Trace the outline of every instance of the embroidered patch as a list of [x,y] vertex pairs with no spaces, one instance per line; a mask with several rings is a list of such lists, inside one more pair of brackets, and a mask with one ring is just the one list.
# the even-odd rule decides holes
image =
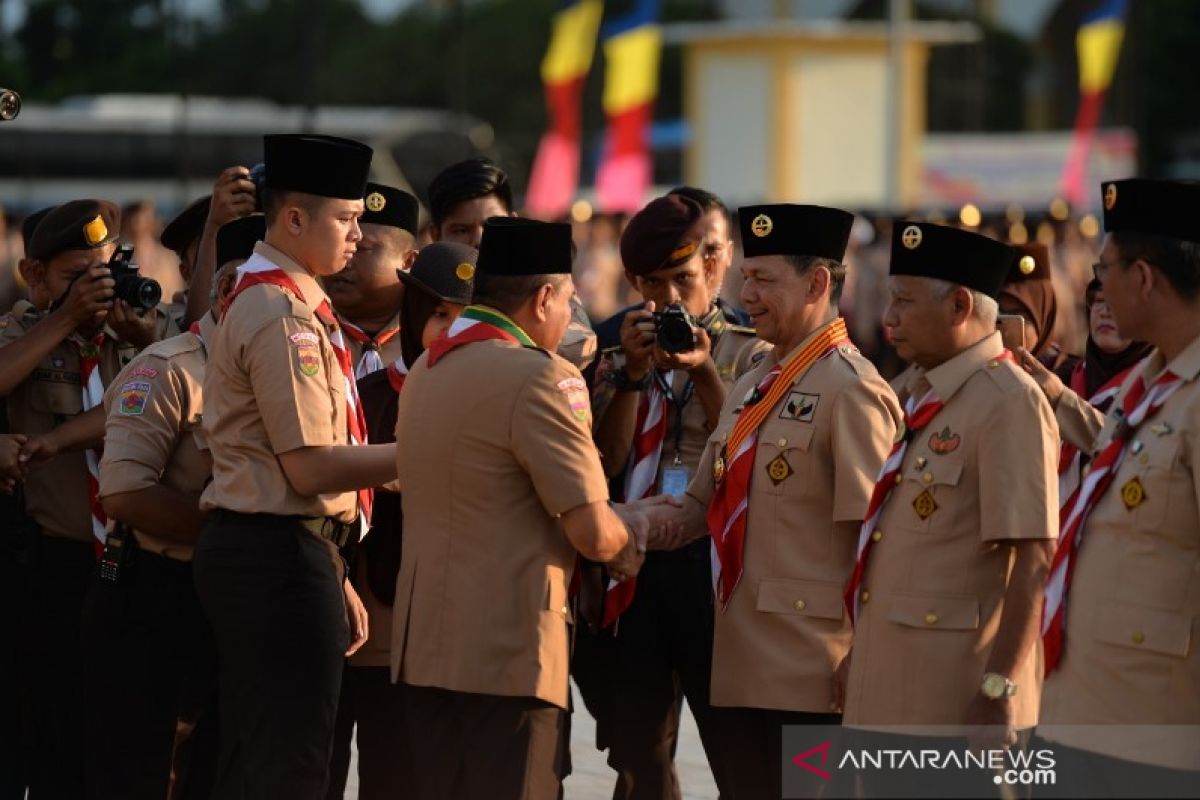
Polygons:
[[579,422],[587,424],[590,420],[590,402],[586,384],[581,378],[567,378],[557,382],[556,387],[566,397],[572,413]]
[[938,507],[932,494],[926,489],[914,499],[913,504],[914,509],[921,520],[926,520],[935,513]]
[[319,348],[315,344],[307,342],[298,342],[296,345],[299,369],[304,376],[313,377],[320,373],[321,365]]
[[156,378],[158,374],[157,370],[151,367],[144,366],[141,366],[131,371],[129,378],[140,377]]
[[961,438],[959,434],[951,432],[948,426],[943,428],[941,432],[935,433],[930,437],[929,443],[929,447],[932,452],[939,455],[945,455],[954,452],[960,446]]
[[798,392],[791,392],[783,406],[779,415],[780,419],[789,419],[804,422],[809,422],[813,420],[820,395]]
[[794,471],[786,459],[780,454],[767,465],[767,472],[773,483],[778,485],[788,478]]
[[119,413],[126,416],[138,416],[143,414],[152,390],[151,384],[144,381],[131,381],[124,384],[119,391]]
[[1122,500],[1127,509],[1131,511],[1146,501],[1147,497],[1143,486],[1139,478],[1135,477],[1125,484],[1121,489],[1121,494]]
[[289,340],[297,344],[304,342],[315,344],[319,344],[320,338],[317,334],[310,331],[302,331],[291,334]]

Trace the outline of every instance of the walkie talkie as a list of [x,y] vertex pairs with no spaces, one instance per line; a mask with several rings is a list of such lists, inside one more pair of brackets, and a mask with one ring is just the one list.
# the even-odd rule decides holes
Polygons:
[[132,538],[127,528],[123,525],[116,525],[106,538],[103,552],[99,561],[99,577],[103,580],[115,583],[119,582],[122,569],[128,562],[133,543]]

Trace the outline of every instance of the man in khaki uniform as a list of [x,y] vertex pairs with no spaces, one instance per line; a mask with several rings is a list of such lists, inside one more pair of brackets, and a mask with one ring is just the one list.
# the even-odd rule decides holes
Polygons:
[[87,684],[85,754],[89,798],[167,797],[206,797],[211,790],[216,764],[216,655],[211,633],[201,611],[192,581],[191,554],[203,522],[198,499],[211,474],[211,461],[200,430],[203,407],[202,387],[207,345],[215,335],[220,307],[232,288],[233,272],[264,234],[263,217],[254,215],[228,224],[218,233],[219,289],[212,309],[187,332],[150,346],[127,365],[105,394],[106,446],[100,465],[99,495],[107,514],[116,522],[101,570],[93,576],[85,605],[82,648],[86,670],[107,679]]
[[880,476],[875,498],[859,538],[858,564],[847,589],[847,605],[857,617],[844,694],[844,724],[859,728],[938,725],[947,736],[971,735],[976,743],[1007,747],[1036,723],[1041,676],[1037,629],[1044,580],[1057,531],[1057,427],[1044,396],[1004,349],[996,325],[996,296],[1017,254],[1011,248],[980,235],[927,223],[903,222],[894,226],[889,305],[884,318],[900,356],[914,364],[901,398],[905,403],[905,432]]
[[487,222],[476,267],[474,303],[412,367],[400,397],[396,430],[397,471],[403,494],[404,552],[397,584],[392,642],[392,676],[401,683],[420,797],[556,798],[560,792],[562,735],[568,701],[568,585],[578,554],[609,565],[623,579],[638,571],[648,523],[640,511],[622,511],[628,523],[610,509],[603,471],[592,440],[589,395],[577,368],[554,354],[570,318],[572,244],[569,225],[495,217]]
[[361,530],[360,517],[369,515],[372,488],[395,477],[391,447],[366,445],[347,345],[318,279],[342,269],[355,251],[371,149],[354,141],[323,136],[282,135],[265,137],[267,235],[238,271],[238,281],[209,353],[204,382],[204,429],[213,459],[213,478],[201,498],[201,508],[209,513],[194,555],[194,573],[201,604],[215,632],[219,659],[222,750],[217,796],[323,798],[343,659],[366,638],[366,615],[345,574],[338,547]]
[[1063,538],[1048,585],[1045,630],[1048,674],[1043,695],[1039,736],[1050,742],[1060,763],[1058,787],[1078,796],[1198,796],[1200,789],[1200,653],[1196,643],[1196,622],[1200,617],[1200,479],[1196,466],[1200,445],[1200,268],[1200,185],[1133,178],[1102,185],[1107,236],[1095,270],[1121,333],[1158,348],[1125,380],[1089,452],[1093,455],[1083,484],[1064,514]]
[[[768,345],[752,346],[754,330],[736,325],[733,317],[713,301],[712,260],[705,258],[706,213],[699,203],[674,193],[652,201],[631,219],[620,240],[626,275],[647,303],[623,310],[596,329],[603,346],[594,383],[595,438],[616,499],[635,500],[658,494],[683,495],[733,382]],[[675,552],[650,554],[637,580],[616,586],[606,594],[604,575],[583,581],[582,609],[599,611],[577,635],[572,671],[597,722],[597,747],[610,749],[608,761],[618,774],[615,798],[679,798],[681,793],[673,761],[684,697],[696,720],[711,764],[715,759],[715,740],[708,707],[713,615],[709,542],[699,540]],[[682,310],[691,318],[677,318],[674,331],[655,333],[660,324]],[[593,564],[583,574],[591,578]]]
[[684,509],[690,535],[711,532],[718,578],[711,697],[720,746],[719,761],[731,798],[780,797],[781,728],[790,724],[837,724],[832,684],[834,670],[850,647],[850,626],[843,609],[841,591],[853,563],[854,544],[876,474],[894,437],[900,411],[890,388],[850,341],[836,306],[846,273],[842,260],[854,217],[845,211],[815,206],[771,205],[739,208],[744,253],[742,298],[760,338],[775,345],[773,351],[734,385],[702,457]]
[[157,312],[138,315],[125,303],[113,300],[113,280],[107,266],[120,228],[119,209],[105,200],[75,200],[49,211],[32,233],[26,270],[34,303],[22,301],[0,321],[0,395],[6,396],[10,430],[38,440],[38,462],[29,471],[22,488],[27,513],[41,529],[27,568],[29,592],[24,600],[26,632],[17,653],[29,675],[32,718],[29,783],[33,795],[74,797],[83,795],[82,692],[85,676],[80,672],[79,636],[81,612],[98,540],[104,535],[105,521],[94,496],[96,453],[58,448],[56,433],[85,417],[95,421],[92,445],[98,444],[103,427],[102,391],[137,351],[174,326]]
[[346,268],[322,281],[350,345],[356,380],[381,369],[401,356],[399,332],[399,313],[403,288],[398,275],[400,271],[409,269],[416,254],[415,242],[418,226],[419,204],[416,197],[405,191],[376,183],[368,183],[364,200],[365,211],[359,221],[363,237]]

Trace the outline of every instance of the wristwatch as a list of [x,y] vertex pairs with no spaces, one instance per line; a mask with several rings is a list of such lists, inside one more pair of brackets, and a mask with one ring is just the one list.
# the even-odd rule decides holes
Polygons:
[[630,378],[624,367],[610,371],[606,375],[604,379],[618,391],[643,391],[650,387],[651,373],[649,372],[639,380],[634,380]]
[[1013,681],[998,673],[988,672],[983,675],[980,691],[987,699],[997,700],[1014,696],[1018,687]]

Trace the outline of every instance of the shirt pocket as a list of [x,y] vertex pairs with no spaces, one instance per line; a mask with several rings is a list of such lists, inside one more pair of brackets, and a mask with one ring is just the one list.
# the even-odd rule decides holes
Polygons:
[[809,452],[816,432],[814,427],[807,426],[781,432],[777,427],[772,432],[773,436],[760,435],[751,483],[755,493],[778,496],[794,491],[793,484],[805,481],[806,463],[810,460]]
[[844,601],[841,585],[822,581],[786,579],[761,579],[759,584],[756,609],[761,612],[816,618],[840,621],[843,617]]
[[980,622],[980,605],[977,597],[965,595],[944,595],[895,592],[888,601],[887,620],[906,627],[939,630],[961,631],[978,629]]
[[1103,643],[1133,650],[1175,657],[1181,659],[1187,657],[1191,650],[1193,620],[1190,615],[1174,611],[1150,608],[1122,602],[1108,601],[1100,605],[1096,619],[1095,639]]
[[30,383],[29,396],[31,409],[37,413],[68,417],[74,416],[82,412],[82,387],[71,383],[33,379]]
[[[1138,436],[1129,445],[1123,463],[1130,468],[1120,470],[1110,491],[1116,495],[1137,530],[1161,533],[1172,506],[1184,501],[1181,492],[1191,492],[1192,485],[1188,471],[1176,469],[1181,446],[1179,436],[1157,437],[1144,425]],[[1133,453],[1134,442],[1142,442],[1141,452]]]
[[899,507],[892,512],[899,515],[898,520],[906,528],[933,534],[945,533],[952,534],[959,532],[958,519],[961,515],[964,499],[959,487],[964,467],[963,461],[943,456],[936,456],[908,463],[902,475],[902,480],[895,497],[888,500],[888,506],[895,502]]

